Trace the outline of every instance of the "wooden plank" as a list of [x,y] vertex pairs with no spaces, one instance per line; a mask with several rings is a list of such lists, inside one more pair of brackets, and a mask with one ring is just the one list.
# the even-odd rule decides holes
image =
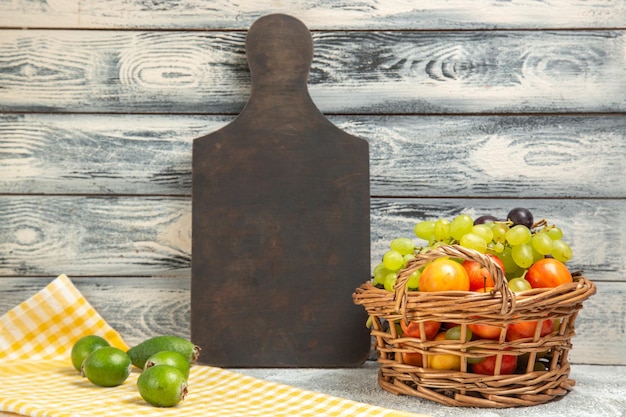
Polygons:
[[384,0],[362,0],[358,2],[336,2],[301,0],[287,0],[283,1],[261,0],[234,3],[224,0],[197,0],[181,2],[171,2],[166,6],[159,2],[140,0],[81,1],[79,5],[75,0],[0,0],[0,26],[20,28],[24,27],[119,28],[226,29],[247,29],[257,18],[270,13],[288,13],[303,20],[312,29],[434,29],[519,28],[582,28],[621,27],[626,19],[626,4],[623,0],[607,1],[526,1],[505,2],[494,0],[477,0],[470,2],[459,0],[414,3],[410,1]]
[[[168,197],[1,196],[0,204],[0,276],[27,276],[68,274],[76,276],[185,275],[189,273],[191,240],[190,218],[191,214],[191,198]],[[485,214],[503,215],[515,206],[525,206],[534,212],[537,218],[545,218],[563,228],[566,240],[572,247],[575,257],[570,263],[573,270],[583,269],[588,278],[599,281],[626,281],[623,273],[626,256],[626,246],[619,244],[626,240],[626,200],[622,199],[445,199],[373,198],[371,204],[371,265],[377,264],[393,238],[404,236],[412,237],[414,224],[422,219],[451,218],[462,211],[474,216]]]
[[[160,334],[174,334],[184,337],[189,337],[190,329],[190,276],[180,277],[146,278],[124,277],[112,278],[98,277],[80,278],[70,277],[87,299],[112,326],[120,332],[127,342],[132,345],[152,336]],[[599,364],[617,364],[626,365],[626,358],[623,354],[623,347],[626,342],[623,319],[626,314],[626,306],[623,301],[626,296],[626,282],[597,282],[598,293],[584,303],[584,307],[577,319],[576,326],[577,335],[574,339],[570,359],[574,363]],[[50,282],[52,278],[1,277],[0,282],[0,316],[21,301],[34,294]]]
[[116,116],[92,115],[5,114],[0,116],[0,131],[2,158],[0,169],[0,192],[9,193],[114,194],[132,194],[191,195],[191,140],[221,127],[233,118],[228,116],[220,117],[125,115]]
[[[309,84],[311,95],[322,112],[329,113],[393,114],[398,113],[618,112],[626,110],[626,80],[621,72],[626,64],[626,30],[589,31],[351,32],[323,32],[314,34],[315,55]],[[245,32],[178,32],[3,30],[0,35],[0,73],[4,79],[0,93],[0,110],[11,111],[146,113],[240,113],[249,94],[249,74],[243,51]]]
[[146,198],[94,197],[58,197],[30,196],[26,197],[0,197],[0,216],[3,220],[0,226],[0,263],[1,275],[56,275],[63,273],[74,275],[148,275],[157,273],[168,275],[189,269],[191,242],[191,218],[190,199],[150,197]]
[[[626,195],[625,167],[626,153],[626,115],[597,116],[373,116],[334,116],[329,119],[344,131],[369,140],[371,193],[378,196],[535,197],[584,197],[619,198]],[[2,163],[0,167],[0,193],[125,194],[191,195],[191,140],[218,129],[232,120],[233,116],[93,115],[0,114],[0,136],[2,140]]]

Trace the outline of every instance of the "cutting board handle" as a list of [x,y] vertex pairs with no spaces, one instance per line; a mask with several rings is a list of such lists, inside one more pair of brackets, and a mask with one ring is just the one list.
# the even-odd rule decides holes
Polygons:
[[279,92],[285,89],[306,86],[313,56],[313,44],[311,35],[305,24],[292,16],[281,14],[271,14],[260,18],[253,23],[248,32],[246,40],[246,52],[250,70],[253,88],[269,88],[271,92]]

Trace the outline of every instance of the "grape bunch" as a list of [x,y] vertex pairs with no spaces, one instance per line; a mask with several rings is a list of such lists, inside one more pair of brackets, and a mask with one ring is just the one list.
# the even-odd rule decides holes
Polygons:
[[[511,280],[522,277],[533,264],[544,258],[553,258],[565,263],[571,259],[572,251],[569,245],[562,239],[563,233],[562,229],[544,220],[534,222],[533,214],[526,208],[518,207],[509,211],[505,220],[488,214],[474,219],[467,214],[461,214],[450,220],[443,218],[418,222],[414,228],[415,235],[426,243],[416,244],[411,238],[401,237],[391,241],[390,248],[384,255],[381,262],[373,269],[373,284],[392,292],[399,272],[416,253],[420,253],[443,244],[455,244],[484,253],[494,255],[502,261],[507,279]],[[415,271],[407,282],[408,290],[416,290],[419,286],[419,271]]]

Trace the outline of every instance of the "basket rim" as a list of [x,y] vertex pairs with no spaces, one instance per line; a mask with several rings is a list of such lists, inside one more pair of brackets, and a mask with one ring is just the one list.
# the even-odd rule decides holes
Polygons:
[[[581,275],[574,276],[572,282],[549,288],[537,288],[515,293],[508,288],[508,282],[503,272],[491,258],[474,250],[453,245],[443,245],[416,257],[408,263],[406,268],[400,272],[393,292],[373,286],[371,279],[357,287],[352,296],[353,302],[364,307],[369,315],[380,316],[393,319],[414,320],[443,320],[453,318],[457,320],[469,322],[474,311],[482,320],[489,319],[500,321],[512,321],[517,316],[534,312],[538,318],[547,310],[552,311],[557,315],[567,315],[573,310],[582,309],[582,302],[597,292],[596,285],[590,280]],[[471,291],[444,291],[432,292],[412,291],[406,290],[406,283],[411,273],[428,262],[442,256],[452,256],[475,260],[485,264],[494,276],[495,287],[490,293],[479,293]]]

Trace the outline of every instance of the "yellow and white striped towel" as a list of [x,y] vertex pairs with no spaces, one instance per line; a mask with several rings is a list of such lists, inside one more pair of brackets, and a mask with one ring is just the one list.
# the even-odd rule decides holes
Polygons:
[[124,349],[128,348],[120,335],[104,321],[66,276],[62,275],[35,295],[0,317],[0,411],[35,417],[125,416],[178,416],[193,417],[217,416],[221,417],[242,416],[316,416],[418,417],[420,415],[387,409],[255,378],[214,367],[193,365],[189,379],[189,393],[186,399],[174,408],[155,408],[143,401],[136,388],[136,380],[140,371],[134,370],[128,380],[118,387],[106,388],[97,387],[81,376],[72,366],[70,358],[71,347],[78,338],[90,334],[98,334],[104,337],[113,345]]

